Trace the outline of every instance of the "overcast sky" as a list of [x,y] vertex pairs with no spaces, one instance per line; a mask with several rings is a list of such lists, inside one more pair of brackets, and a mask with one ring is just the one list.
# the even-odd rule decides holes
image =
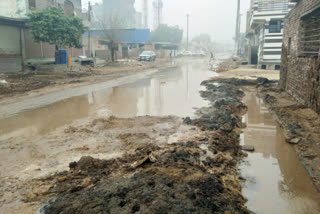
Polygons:
[[[230,40],[234,37],[235,31],[237,0],[163,0],[164,4],[163,15],[163,22],[170,25],[178,25],[186,31],[186,14],[190,13],[190,34],[191,38],[202,33],[207,33],[211,35],[214,40]],[[242,31],[245,31],[246,12],[248,9],[250,4],[250,0],[241,0],[241,14],[243,14],[242,19]],[[136,7],[137,11],[142,11],[142,0],[136,0]],[[150,15],[149,25],[152,27],[153,17]],[[88,0],[83,0],[83,7],[87,7]],[[150,7],[149,14],[153,12],[151,5],[153,0],[150,0]],[[101,0],[89,0],[93,3],[103,1]]]

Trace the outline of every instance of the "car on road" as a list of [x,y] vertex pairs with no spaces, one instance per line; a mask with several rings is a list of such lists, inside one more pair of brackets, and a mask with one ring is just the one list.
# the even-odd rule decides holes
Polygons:
[[156,54],[152,51],[144,51],[139,55],[138,60],[141,61],[155,61],[156,59]]

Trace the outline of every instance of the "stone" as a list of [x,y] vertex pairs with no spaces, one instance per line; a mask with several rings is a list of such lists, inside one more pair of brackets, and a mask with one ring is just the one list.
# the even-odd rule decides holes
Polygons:
[[291,144],[299,144],[300,143],[302,139],[300,138],[292,138],[294,139],[290,139],[289,142]]

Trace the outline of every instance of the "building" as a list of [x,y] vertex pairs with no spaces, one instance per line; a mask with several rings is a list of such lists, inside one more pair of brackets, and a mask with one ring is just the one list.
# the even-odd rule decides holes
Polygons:
[[285,20],[284,27],[284,36],[283,40],[280,77],[280,87],[294,97],[298,102],[311,108],[319,114],[320,112],[320,0],[294,0],[297,4],[289,13]]
[[[64,10],[66,14],[74,14],[78,16],[82,16],[81,0],[1,0],[0,3],[0,64],[1,69],[0,72],[8,72],[21,71],[25,65],[31,60],[35,59],[54,58],[55,46],[45,43],[34,43],[26,23],[28,19],[27,14],[35,10],[44,9],[50,6],[61,6]],[[82,55],[82,49],[71,48],[67,51],[74,56],[78,56]]]
[[136,0],[103,0],[102,4],[96,4],[92,7],[94,16],[95,18],[95,22],[93,26],[94,28],[115,29],[125,29],[140,28],[142,24],[142,14],[136,11],[134,5]]
[[290,0],[251,0],[251,5],[247,15],[247,29],[246,36],[248,40],[248,60],[249,64],[253,64],[258,66],[258,68],[267,69],[280,69],[281,50],[283,34],[283,21],[285,17],[289,12],[295,3],[290,2]]
[[[90,34],[91,45],[95,56],[99,59],[107,61],[111,61],[111,55],[110,51],[111,43],[117,46],[115,49],[116,59],[123,59],[132,58],[136,59],[141,51],[142,51],[144,46],[150,41],[150,30],[148,29],[91,29]],[[84,37],[84,46],[87,46],[88,36],[88,32],[85,32]]]
[[154,0],[153,3],[153,11],[154,15],[153,13],[154,18],[153,25],[154,25],[153,29],[155,30],[162,24],[162,20],[163,6],[164,6],[162,0]]

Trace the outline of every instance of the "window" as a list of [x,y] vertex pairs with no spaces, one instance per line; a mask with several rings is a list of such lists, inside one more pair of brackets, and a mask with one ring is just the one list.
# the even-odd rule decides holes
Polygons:
[[269,26],[269,33],[281,33],[282,25],[282,21],[278,20],[272,20],[274,21],[270,21]]
[[35,9],[36,7],[36,0],[29,0],[29,9]]
[[299,39],[299,55],[302,56],[308,56],[310,57],[315,56],[319,56],[320,52],[320,6],[319,8],[301,18],[300,26]]

